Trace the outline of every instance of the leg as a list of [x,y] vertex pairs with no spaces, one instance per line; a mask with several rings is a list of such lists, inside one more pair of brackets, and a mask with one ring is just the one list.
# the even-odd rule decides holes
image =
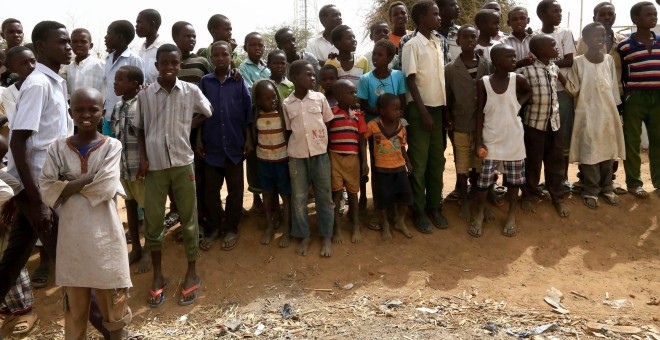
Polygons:
[[44,246],[37,246],[39,253],[39,264],[33,273],[31,278],[34,288],[38,289],[46,287],[48,284],[50,273],[50,268],[51,258],[46,250]]
[[316,206],[317,216],[316,220],[318,232],[323,239],[323,243],[321,252],[321,256],[326,257],[332,256],[331,240],[333,231],[334,215],[334,204],[332,200],[330,160],[327,153],[318,156],[310,157],[310,178],[313,185],[316,199]]
[[297,255],[305,256],[307,255],[309,244],[311,240],[311,235],[308,222],[308,211],[307,207],[309,188],[309,173],[308,168],[309,158],[304,158],[300,159],[294,158],[289,158],[289,169],[291,181],[292,194],[291,199],[292,210],[291,208],[292,220],[290,236],[302,238],[302,240],[296,251]]
[[275,232],[275,227],[273,221],[273,207],[274,203],[273,202],[275,198],[272,190],[264,190],[263,193],[263,200],[266,219],[266,228],[263,234],[262,233],[261,244],[265,245],[269,244]]
[[627,189],[632,192],[639,198],[648,197],[647,193],[640,193],[636,194],[636,188],[642,187],[643,183],[641,179],[641,164],[640,149],[641,141],[642,123],[646,116],[646,112],[648,109],[647,104],[641,91],[630,91],[627,95],[627,99],[624,103],[623,126],[626,158],[624,161],[624,168],[626,176],[626,181]]
[[[359,192],[360,190],[359,197],[359,210],[362,211],[366,210],[367,205],[366,186],[367,182],[369,181],[369,177],[367,176],[362,176],[360,172],[359,181]],[[359,154],[360,165],[361,164],[362,158],[367,156],[360,153]]]
[[468,176],[474,156],[472,134],[456,131],[455,131],[449,135],[453,143],[452,145],[454,150],[455,164],[457,176],[456,177],[456,186],[454,190],[454,194],[458,194],[461,204],[460,217],[469,222],[470,218],[470,210],[468,198]]
[[256,152],[253,152],[246,157],[246,174],[247,172],[248,189],[253,195],[253,199],[252,206],[249,210],[250,213],[261,214],[264,212],[264,205],[261,196],[262,190],[259,179],[257,167],[258,165],[258,161],[256,156]]
[[506,236],[511,237],[515,236],[517,232],[516,218],[515,215],[518,208],[518,199],[519,187],[508,187],[507,193],[509,204],[509,209],[505,225],[502,233]]
[[[151,252],[153,268],[154,269],[151,289],[154,293],[165,287],[166,281],[162,273],[161,258],[162,241],[164,236],[164,227],[163,225],[166,200],[170,187],[170,178],[166,170],[148,172],[145,182],[145,249]],[[149,303],[156,306],[164,296],[160,294],[155,297],[151,295]]]
[[430,143],[428,149],[428,155],[425,174],[426,178],[426,201],[425,206],[432,223],[437,227],[443,229],[448,228],[448,222],[442,213],[442,205],[443,175],[445,167],[445,158],[444,153],[438,150],[445,150],[445,139],[442,121],[442,111],[440,107],[429,108],[434,122],[434,130],[430,136]]
[[359,222],[358,199],[358,194],[356,193],[348,192],[348,197],[349,209],[350,217],[352,225],[352,230],[351,243],[359,243],[361,240],[360,226]]
[[127,302],[128,298],[127,293],[127,289],[123,289],[96,289],[95,291],[100,309],[103,315],[103,323],[110,333],[109,340],[123,340],[125,333],[125,327],[132,321],[132,313]]
[[618,196],[614,193],[613,177],[612,172],[614,160],[610,160],[608,161],[604,161],[598,164],[601,176],[600,185],[600,193],[604,198],[605,202],[611,205],[618,205]]
[[[432,232],[432,228],[431,223],[425,213],[426,207],[426,171],[428,163],[429,150],[431,141],[431,133],[424,129],[420,113],[415,103],[410,103],[408,106],[408,121],[410,125],[407,126],[408,140],[408,153],[413,169],[410,179],[413,195],[413,204],[412,208],[415,221],[415,228],[422,233],[428,233]],[[437,149],[436,152],[441,152]]]
[[[544,156],[546,135],[550,132],[535,129],[524,124],[524,140],[526,151],[525,171],[527,180],[525,185],[522,188],[522,197],[521,202],[523,211],[530,213],[535,213],[535,208],[532,201],[534,197],[539,195],[538,189]],[[561,177],[563,180],[563,147],[558,150],[561,158],[557,166],[561,167],[562,171]],[[548,181],[546,177],[546,183]]]
[[645,122],[649,140],[649,148],[648,152],[650,165],[651,179],[653,186],[656,190],[656,194],[660,195],[660,117],[660,91],[656,90],[646,94],[650,101],[654,100],[649,107],[651,112],[648,112]]
[[507,193],[509,204],[509,209],[507,219],[504,228],[502,232],[504,236],[513,237],[517,232],[516,218],[515,215],[518,208],[518,198],[519,188],[525,185],[526,181],[525,170],[525,160],[518,161],[505,161],[503,163],[507,181]]
[[485,189],[479,189],[476,193],[474,203],[476,206],[476,213],[473,217],[472,221],[468,230],[469,234],[474,237],[478,237],[482,236],[482,227],[484,219],[484,206],[489,203],[486,202],[487,188]]
[[456,188],[461,197],[461,209],[459,213],[459,217],[460,217],[466,221],[470,222],[470,208],[468,196],[467,183],[468,179],[467,178],[467,174],[457,174],[457,184]]
[[333,224],[333,235],[332,239],[333,243],[338,244],[343,243],[343,237],[339,220],[340,215],[339,214],[339,207],[343,192],[342,190],[332,191],[332,197],[334,205],[334,212],[335,216]]
[[224,228],[227,232],[224,239],[222,249],[225,250],[230,250],[234,248],[237,242],[239,233],[238,228],[242,214],[244,186],[244,178],[243,161],[237,164],[233,164],[228,160],[226,160],[224,168],[228,194],[226,201],[226,228]]
[[388,240],[392,239],[392,235],[391,233],[390,226],[387,215],[387,208],[382,208],[384,209],[379,209],[379,212],[381,216],[381,226],[382,224],[381,238],[384,240]]
[[570,148],[574,119],[574,104],[573,97],[565,91],[558,91],[557,93],[559,105],[560,117],[560,125],[563,132],[563,139],[562,143],[564,151],[564,167],[563,180],[566,181],[568,177],[568,153]]
[[405,223],[405,219],[406,213],[408,209],[408,206],[404,204],[397,204],[397,208],[395,218],[395,226],[394,228],[404,234],[407,238],[411,238],[412,234],[408,229]]
[[209,250],[212,244],[224,227],[221,224],[222,217],[220,208],[222,204],[220,196],[220,192],[225,176],[224,168],[218,168],[206,163],[204,169],[206,185],[204,190],[205,204],[208,208],[208,229],[204,239],[200,243],[200,248],[203,250]]
[[37,239],[37,234],[32,228],[24,213],[18,208],[13,219],[8,238],[7,247],[3,253],[0,262],[0,297],[6,296],[9,290],[15,283],[21,271],[25,266],[32,252]]
[[369,229],[376,230],[380,230],[381,216],[380,212],[378,208],[378,201],[380,198],[380,189],[379,178],[376,174],[375,167],[375,157],[374,142],[373,136],[368,139],[369,154],[370,162],[370,174],[371,180],[370,182],[372,194],[372,202],[374,207],[374,211],[372,216],[369,222]]
[[584,179],[584,188],[582,194],[582,199],[584,204],[589,208],[593,209],[598,206],[598,195],[600,192],[601,175],[600,170],[600,166],[597,164],[582,164],[582,171]]
[[86,339],[87,331],[87,322],[89,318],[91,288],[75,287],[63,287],[62,291],[64,295],[64,313],[65,325],[64,327],[65,339],[69,340],[80,339]]
[[125,203],[127,218],[127,222],[130,236],[132,241],[131,246],[131,251],[129,254],[129,263],[134,263],[138,261],[142,256],[142,248],[140,242],[140,236],[139,232],[137,211],[138,207],[137,202],[138,201],[126,199]]
[[[562,137],[565,131],[563,126],[557,131],[551,131],[551,128],[545,133],[543,159],[545,181],[553,203],[557,212],[560,217],[569,217],[570,211],[564,201],[565,191],[562,182],[564,174],[564,170],[560,165],[563,157],[562,150],[565,146],[562,146],[563,141]],[[529,177],[526,171],[527,182]],[[525,164],[528,164],[526,159]]]
[[282,222],[283,228],[283,234],[278,245],[283,248],[288,247],[290,239],[291,221],[291,195],[282,195],[283,207],[283,218]]

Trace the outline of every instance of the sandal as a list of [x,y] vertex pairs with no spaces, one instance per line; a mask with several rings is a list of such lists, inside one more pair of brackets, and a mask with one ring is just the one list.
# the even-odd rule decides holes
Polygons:
[[453,202],[460,201],[462,197],[462,195],[457,191],[451,191],[444,200],[446,202]]
[[591,209],[596,209],[598,206],[599,208],[598,198],[597,196],[585,195],[583,195],[582,198],[584,205]]
[[370,221],[369,220],[368,228],[372,230],[378,231],[382,230],[381,221],[380,223],[380,219],[376,214],[378,213],[375,213],[372,217]]
[[35,313],[31,312],[30,313],[17,316],[16,321],[13,327],[12,335],[17,335],[29,333],[32,329],[39,318]]
[[[149,299],[148,302],[149,307],[154,308],[161,306],[164,302],[165,296],[165,291],[168,285],[168,280],[165,280],[165,282],[161,287],[161,288],[154,292],[153,290],[149,290],[149,294],[151,295],[152,299]],[[156,297],[160,297],[159,298],[155,303],[152,301],[155,301]]]
[[623,189],[620,184],[616,183],[613,184],[614,188],[614,193],[618,195],[623,195],[628,193],[627,190]]
[[194,296],[191,300],[185,301],[184,301],[180,299],[178,302],[179,305],[184,306],[190,305],[195,302],[199,295],[199,290],[201,283],[201,279],[198,275],[196,278],[196,283],[191,287],[185,290],[182,286],[181,293],[181,298],[183,298],[191,294],[194,294]]
[[43,288],[47,286],[49,281],[49,270],[48,266],[39,266],[33,273],[30,279],[32,284],[33,288],[38,289]]
[[238,238],[238,234],[233,232],[228,232],[225,236],[223,240],[222,250],[228,251],[234,249],[236,246]]
[[608,193],[604,193],[600,194],[603,196],[605,202],[610,205],[614,206],[618,205],[618,199],[617,195],[613,192],[606,192]]
[[219,235],[219,231],[217,231],[219,230],[213,231],[209,237],[202,238],[199,243],[199,248],[204,251],[207,251],[211,249],[213,242],[217,239]]
[[637,198],[643,199],[648,198],[648,192],[647,192],[640,186],[635,188],[630,189],[629,187],[628,192],[635,196]]

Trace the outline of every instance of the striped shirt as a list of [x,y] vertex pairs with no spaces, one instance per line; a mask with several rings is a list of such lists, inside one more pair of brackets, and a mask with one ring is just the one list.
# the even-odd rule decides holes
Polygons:
[[122,99],[116,104],[110,120],[113,131],[122,145],[122,152],[120,165],[121,177],[123,179],[131,181],[135,180],[139,169],[140,158],[139,151],[137,133],[136,128],[132,125],[132,121],[136,114],[137,110],[137,96],[127,100]]
[[651,53],[649,53],[647,47],[636,40],[636,34],[633,34],[628,38],[620,42],[616,48],[621,57],[622,61],[622,78],[625,91],[636,90],[660,90],[660,37],[652,31],[654,42]]
[[354,111],[349,109],[349,113],[337,106],[331,109],[334,117],[328,124],[329,145],[328,150],[332,152],[347,154],[358,154],[359,150],[359,136],[367,131],[366,125],[361,111]]
[[214,68],[206,58],[197,55],[192,52],[187,58],[182,60],[181,68],[177,77],[181,80],[190,83],[197,85],[200,83],[202,77],[207,74],[213,72]]
[[528,81],[532,89],[532,96],[524,110],[522,122],[528,126],[543,131],[547,131],[549,121],[552,131],[557,131],[560,127],[559,104],[557,94],[557,88],[559,68],[552,62],[546,65],[535,59],[533,64],[518,69],[518,73],[522,74]]
[[519,60],[526,59],[530,54],[529,42],[530,42],[532,35],[526,34],[522,41],[512,34],[507,36],[500,40],[500,42],[508,45],[514,48],[516,52],[516,59]]
[[257,116],[256,122],[257,138],[257,144],[256,151],[257,159],[268,162],[280,162],[288,160],[285,129],[285,125],[283,120],[283,116],[276,111],[267,113],[260,110]]

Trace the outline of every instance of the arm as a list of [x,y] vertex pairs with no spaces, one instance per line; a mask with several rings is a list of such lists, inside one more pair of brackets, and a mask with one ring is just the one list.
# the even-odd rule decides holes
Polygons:
[[198,114],[194,116],[191,122],[191,124],[192,128],[196,128],[200,126],[208,117],[202,114]]
[[516,61],[516,69],[531,65],[533,64],[533,54],[530,52],[526,57]]
[[244,133],[245,133],[244,156],[246,156],[252,153],[254,149],[253,140],[253,132],[252,134],[253,127],[253,123],[250,123],[245,129]]
[[412,97],[415,104],[420,112],[422,120],[424,127],[427,131],[432,131],[434,128],[434,123],[432,118],[426,108],[422,99],[419,91],[416,85],[416,74],[411,74],[406,78],[409,91]]
[[145,179],[149,166],[148,156],[147,156],[144,130],[138,128],[138,145],[140,157],[140,163],[138,172],[136,176],[136,180],[141,180]]
[[198,127],[195,143],[195,151],[200,157],[204,158],[205,156],[204,148],[203,143],[203,130],[204,125],[202,123],[202,125]]
[[521,106],[527,103],[531,98],[532,94],[532,90],[530,85],[526,78],[522,75],[518,74],[516,76],[516,85],[518,101]]
[[369,168],[367,164],[367,159],[368,157],[366,149],[367,141],[361,133],[359,136],[359,151],[362,156],[361,159],[361,175],[366,177],[369,173]]
[[571,67],[573,64],[573,53],[571,53],[563,56],[563,59],[553,62],[560,68]]
[[409,174],[411,174],[413,169],[409,158],[405,146],[402,146],[401,149],[402,155],[405,161],[408,175]]
[[568,78],[565,77],[561,72],[557,72],[559,80],[565,88],[566,92],[568,92],[571,96],[576,97],[579,95],[581,83],[580,85],[580,78],[579,69],[577,68],[577,64],[573,64],[568,74]]
[[94,174],[88,174],[81,178],[77,179],[67,182],[59,197],[58,201],[63,202],[73,195],[81,192],[84,187],[92,182],[94,178]]
[[477,156],[482,159],[486,156],[484,155],[482,158],[481,150],[485,150],[487,155],[487,149],[483,142],[483,135],[484,113],[484,109],[487,97],[483,79],[479,79],[476,84],[477,88],[477,108],[478,106],[476,121],[475,140]]
[[366,113],[368,113],[374,115],[378,115],[378,111],[377,107],[370,107],[368,106],[368,102],[366,99],[360,98],[359,99],[359,104],[361,109]]
[[453,121],[450,108],[452,108],[454,103],[454,97],[453,90],[451,84],[451,79],[453,76],[450,67],[445,67],[445,84],[446,102],[446,106],[443,106],[442,111],[443,123],[444,127],[447,131],[451,130],[453,125]]

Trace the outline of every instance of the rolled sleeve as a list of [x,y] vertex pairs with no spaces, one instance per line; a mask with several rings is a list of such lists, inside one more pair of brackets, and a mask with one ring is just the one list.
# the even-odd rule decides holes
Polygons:
[[415,54],[413,50],[415,44],[408,43],[403,46],[402,55],[402,70],[406,77],[412,74],[417,74],[417,68]]
[[11,130],[25,130],[37,132],[39,129],[41,115],[45,102],[49,100],[49,94],[46,87],[37,84],[27,87],[23,87],[20,92],[17,102],[17,111],[13,118],[13,122],[10,123],[11,127]]

